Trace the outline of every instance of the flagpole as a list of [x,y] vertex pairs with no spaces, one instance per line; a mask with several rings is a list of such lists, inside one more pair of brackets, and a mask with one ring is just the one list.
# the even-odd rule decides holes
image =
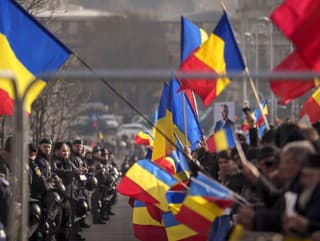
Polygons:
[[256,100],[259,108],[261,112],[262,116],[263,119],[266,126],[267,130],[270,130],[270,126],[268,121],[265,115],[264,114],[263,108],[256,89],[252,78],[250,75],[249,69],[246,66],[245,71],[246,75],[247,74],[249,81],[251,87]]
[[[249,82],[251,87],[256,100],[260,110],[262,114],[263,119],[267,130],[270,130],[270,126],[268,121],[265,115],[264,115],[262,106],[256,89],[252,77],[251,79],[250,73],[248,67],[245,68],[245,73],[246,73],[249,79]],[[220,1],[221,6],[224,11],[227,12],[226,6],[224,5],[223,1]],[[246,62],[245,55],[244,58],[245,66],[247,66]]]
[[185,91],[183,91],[182,94],[182,98],[183,112],[184,128],[185,142],[185,146],[188,146],[188,136],[187,125],[186,110],[185,95]]

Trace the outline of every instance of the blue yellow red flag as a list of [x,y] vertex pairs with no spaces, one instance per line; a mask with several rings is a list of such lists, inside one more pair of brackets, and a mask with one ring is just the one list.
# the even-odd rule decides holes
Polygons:
[[168,241],[165,228],[162,222],[160,222],[152,217],[149,213],[146,204],[137,200],[134,201],[133,214],[133,228],[134,234],[136,238],[142,241],[148,241],[152,240],[163,241]]
[[136,199],[143,202],[157,205],[161,210],[168,210],[168,204],[166,198],[166,192],[172,187],[177,184],[177,180],[171,175],[149,160],[145,159],[146,160],[141,160],[136,163],[127,171],[125,175],[121,180],[117,187],[118,192],[122,194]]
[[[48,31],[19,5],[14,0],[0,0],[0,69],[5,70],[9,70],[13,72],[16,78],[18,89],[18,94],[22,95],[31,81],[37,77],[40,73],[57,71],[70,55],[71,51]],[[2,106],[6,103],[11,102],[11,108],[7,109],[7,114],[12,116],[12,103],[15,97],[12,86],[8,80],[0,80],[0,95],[1,99],[0,109],[9,107],[7,106]],[[31,109],[31,105],[45,86],[48,80],[41,80],[32,87],[26,96],[26,111],[30,113]]]
[[206,239],[202,236],[198,235],[198,233],[183,224],[176,220],[174,216],[171,212],[167,212],[162,215],[165,228],[168,240],[169,241],[206,241]]
[[[264,121],[264,120],[263,115],[266,117],[268,116],[268,108],[267,103],[268,105],[268,99],[266,99],[260,104],[262,105],[263,113],[264,114],[262,115],[259,107],[257,107],[255,111],[252,113],[250,114],[254,117],[256,124],[257,129],[258,127],[258,133],[259,137],[262,137],[266,128]],[[242,125],[241,128],[244,131],[248,131],[249,129],[249,125],[246,120]]]
[[225,208],[229,207],[233,202],[232,196],[231,192],[227,189],[223,188],[223,186],[215,181],[202,174],[196,177],[191,179],[191,183],[190,188],[186,197],[184,200],[179,212],[175,216],[178,221],[184,224],[189,227],[203,236],[208,237],[210,227],[215,218],[220,216],[223,212]]
[[218,152],[222,151],[235,147],[235,144],[233,131],[231,127],[229,126],[225,128],[218,131],[214,134],[209,137],[208,138],[206,142],[208,147],[208,151],[213,152]]
[[[182,17],[181,18],[181,63],[196,49],[203,43],[208,39],[208,35],[205,30],[204,30],[196,25],[186,18]],[[185,90],[185,94],[189,100],[190,103],[197,116],[198,114],[198,110],[196,100],[193,91],[189,90]]]
[[[186,58],[179,68],[178,73],[183,72],[187,73],[190,72],[215,73],[222,74],[232,71],[242,71],[246,68],[235,38],[226,12],[224,12],[214,31],[210,35],[207,41]],[[190,89],[200,96],[206,106],[210,104],[228,85],[230,81],[228,78],[220,78],[215,80],[202,78],[194,78],[190,79],[180,79],[181,83],[181,90]]]
[[[163,157],[168,156],[175,148],[176,139],[175,136],[176,135],[182,140],[187,140],[188,146],[191,146],[191,150],[194,150],[198,145],[201,139],[202,135],[201,129],[197,118],[195,114],[192,109],[188,100],[183,93],[176,91],[179,89],[180,85],[176,79],[170,81],[169,85],[165,84],[163,90],[159,106],[158,115],[158,120],[156,126],[161,132],[157,131],[156,130],[155,135],[152,160],[156,160]],[[183,103],[185,104],[185,108],[182,107]],[[163,136],[164,133],[168,139]]]

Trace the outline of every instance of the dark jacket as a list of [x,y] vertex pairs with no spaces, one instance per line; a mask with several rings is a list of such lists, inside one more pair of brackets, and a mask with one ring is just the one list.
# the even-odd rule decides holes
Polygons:
[[61,160],[55,157],[52,162],[52,172],[59,177],[62,181],[66,189],[64,194],[65,196],[66,201],[67,200],[71,199],[72,195],[72,186],[74,178],[76,174],[76,168],[70,160]]
[[47,181],[45,177],[41,172],[40,168],[38,166],[35,162],[36,161],[29,160],[29,175],[30,193],[32,198],[40,199],[41,197],[47,193],[50,189],[50,185],[48,181]]
[[233,173],[233,174],[226,177],[225,180],[223,180],[222,184],[224,185],[235,192],[241,195],[241,194],[244,190],[246,182],[247,182],[245,176],[239,171],[237,171]]
[[234,128],[234,122],[229,119],[228,119],[224,122],[221,120],[217,121],[214,129],[214,132],[216,132],[221,129],[225,128],[229,126],[233,128]]
[[41,172],[41,173],[45,178],[45,179],[49,181],[51,179],[52,175],[51,171],[51,167],[49,159],[50,158],[46,155],[39,149],[36,159],[35,158],[35,163],[39,168]]
[[299,201],[304,193],[299,194],[295,209],[296,209],[297,213],[303,216],[308,219],[309,222],[308,233],[309,234],[320,230],[320,183],[312,192],[309,199],[308,198],[304,204],[305,205],[301,205]]
[[[273,232],[281,232],[283,224],[282,223],[282,215],[285,209],[285,199],[284,195],[285,193],[284,191],[274,203],[272,207],[271,208],[261,207],[256,207],[255,214],[254,223],[254,227],[252,228],[256,231]],[[300,194],[303,188],[299,181],[299,177],[296,177],[285,191],[288,191]]]

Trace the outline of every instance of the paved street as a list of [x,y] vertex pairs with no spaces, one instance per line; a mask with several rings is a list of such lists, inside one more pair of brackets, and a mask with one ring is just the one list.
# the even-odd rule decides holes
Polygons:
[[[114,241],[137,241],[133,235],[132,226],[132,210],[128,203],[128,198],[123,196],[119,195],[117,204],[114,206],[112,211],[115,213],[107,223],[103,225],[91,225],[90,229],[86,229],[80,234],[88,241],[109,241],[107,240]],[[88,218],[87,223],[91,224],[91,220],[92,219]]]

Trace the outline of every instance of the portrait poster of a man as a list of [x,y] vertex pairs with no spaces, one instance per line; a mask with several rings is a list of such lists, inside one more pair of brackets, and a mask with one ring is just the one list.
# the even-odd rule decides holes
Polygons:
[[230,126],[230,127],[234,128],[234,120],[233,122],[234,116],[234,103],[232,102],[222,102],[218,103],[215,103],[214,114],[215,123],[214,132],[218,132],[217,131],[225,128]]

